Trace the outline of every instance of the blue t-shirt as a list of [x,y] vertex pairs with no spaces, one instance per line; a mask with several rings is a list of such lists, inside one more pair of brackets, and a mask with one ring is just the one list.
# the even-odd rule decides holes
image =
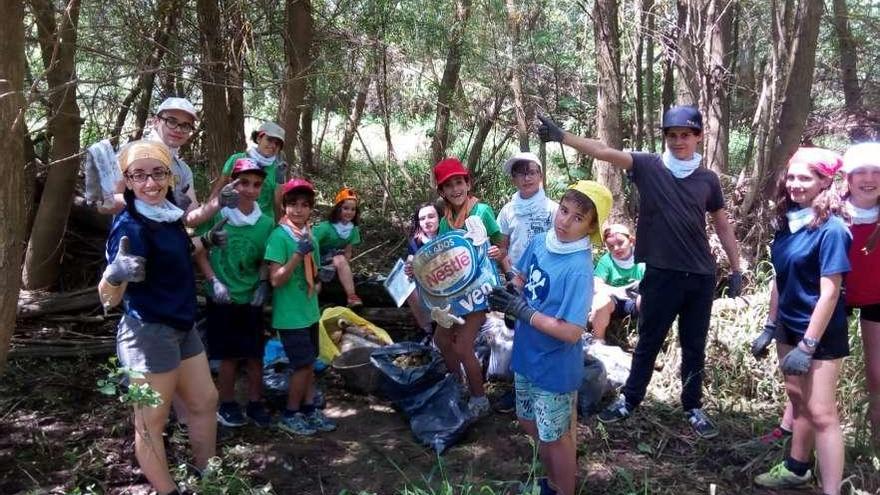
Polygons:
[[114,218],[106,245],[106,258],[108,263],[115,259],[120,239],[125,236],[129,237],[130,254],[145,257],[145,281],[128,283],[122,299],[125,313],[144,322],[164,324],[181,330],[188,330],[193,327],[196,317],[196,290],[195,277],[191,255],[191,242],[181,222],[168,223],[152,221],[127,208]]
[[[779,296],[778,305],[778,319],[787,328],[798,333],[805,333],[820,293],[820,277],[846,273],[850,271],[848,252],[851,241],[850,233],[840,217],[832,216],[816,229],[803,228],[792,235],[787,226],[776,232],[771,249],[771,259],[776,275],[776,284]],[[827,328],[832,329],[846,328],[847,324],[843,296],[838,299]]]
[[[569,254],[555,254],[548,251],[545,244],[546,232],[534,237],[520,259],[517,268],[526,280],[522,295],[532,307],[543,314],[557,318],[578,326],[586,327],[589,295],[593,293],[592,256],[590,250]],[[583,379],[583,348],[580,340],[576,343],[567,343],[544,333],[519,319],[515,328],[511,368],[527,378],[539,388],[554,393],[564,393],[577,390]]]

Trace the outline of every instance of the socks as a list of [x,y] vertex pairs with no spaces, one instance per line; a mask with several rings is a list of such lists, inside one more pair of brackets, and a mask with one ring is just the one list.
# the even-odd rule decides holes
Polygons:
[[315,408],[314,404],[302,404],[300,410],[303,414],[307,416],[313,413],[315,409]]
[[785,460],[785,467],[790,471],[798,476],[804,476],[809,469],[812,463],[799,461],[795,459],[788,455]]

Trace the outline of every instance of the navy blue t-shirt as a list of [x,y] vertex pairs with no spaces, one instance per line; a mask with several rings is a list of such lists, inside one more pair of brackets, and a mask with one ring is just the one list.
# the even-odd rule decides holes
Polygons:
[[[802,228],[792,235],[787,226],[776,232],[771,249],[771,259],[776,275],[776,285],[779,296],[778,303],[778,319],[787,328],[798,333],[804,333],[809,325],[810,318],[820,295],[820,277],[846,273],[850,271],[848,252],[851,241],[850,233],[843,221],[839,217],[833,216],[815,229]],[[844,297],[840,296],[826,330],[847,328]]]
[[639,208],[636,237],[635,258],[637,262],[643,262],[652,267],[699,274],[715,275],[715,261],[710,250],[706,233],[706,213],[716,211],[724,207],[723,195],[718,177],[715,173],[703,167],[698,168],[686,178],[678,179],[664,166],[660,155],[649,153],[631,153],[633,164],[630,174],[639,192]]
[[196,289],[194,269],[191,257],[191,242],[181,222],[168,223],[152,221],[127,209],[114,218],[106,246],[106,256],[108,263],[115,259],[120,239],[125,235],[129,237],[130,254],[145,257],[145,281],[128,283],[123,299],[125,313],[145,322],[163,324],[182,330],[188,330],[193,327],[196,317]]

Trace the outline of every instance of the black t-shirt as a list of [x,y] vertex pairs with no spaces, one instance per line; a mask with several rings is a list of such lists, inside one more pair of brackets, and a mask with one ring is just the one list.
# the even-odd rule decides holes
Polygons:
[[635,256],[637,262],[644,262],[651,267],[701,274],[715,274],[715,261],[711,254],[705,229],[707,212],[714,212],[724,207],[723,195],[717,174],[701,166],[685,179],[676,179],[662,162],[661,155],[646,153],[632,153],[633,165],[631,171],[631,176],[639,191],[639,213],[637,225]]

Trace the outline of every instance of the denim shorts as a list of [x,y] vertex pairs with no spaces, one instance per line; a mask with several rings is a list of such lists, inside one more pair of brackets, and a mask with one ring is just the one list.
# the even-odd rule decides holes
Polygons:
[[537,387],[521,374],[516,373],[514,378],[516,397],[516,413],[518,418],[529,421],[535,421],[540,441],[545,442],[552,442],[558,440],[568,432],[572,416],[572,408],[576,392],[556,393],[543,390]]
[[182,361],[204,352],[204,348],[200,338],[194,327],[187,330],[180,330],[170,326],[158,323],[148,323],[126,314],[121,318],[117,332],[117,355],[122,366],[144,373],[162,373],[172,371],[178,367]]

